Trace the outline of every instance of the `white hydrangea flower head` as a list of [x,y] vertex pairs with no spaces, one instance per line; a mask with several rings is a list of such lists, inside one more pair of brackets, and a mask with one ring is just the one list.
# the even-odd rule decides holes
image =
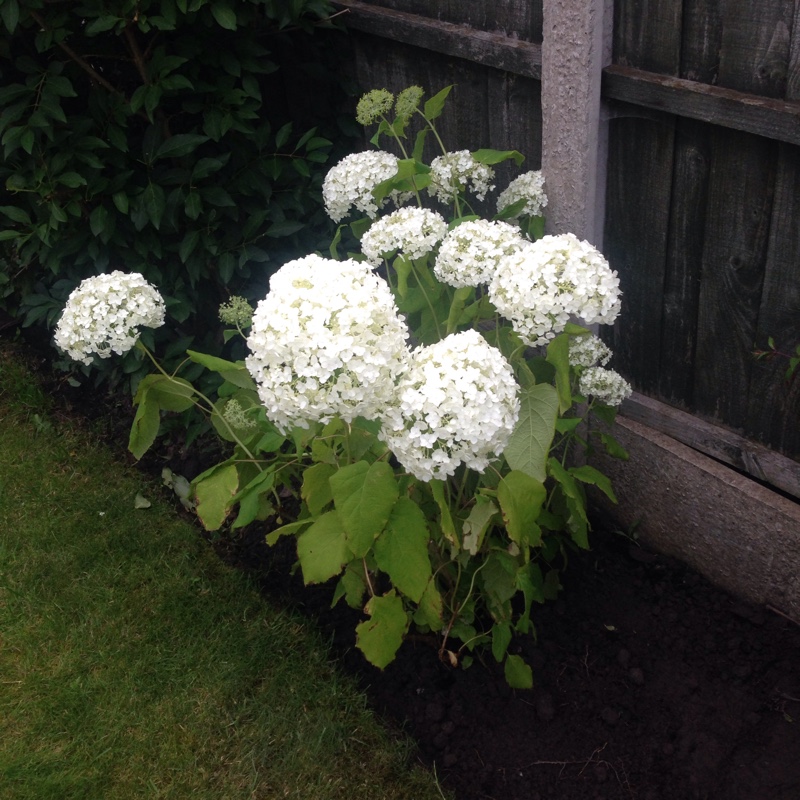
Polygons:
[[632,394],[632,387],[620,374],[613,370],[597,366],[586,369],[581,375],[579,381],[579,392],[586,397],[590,396],[604,404],[611,406],[618,406],[628,397]]
[[476,286],[489,283],[500,259],[517,251],[523,247],[526,241],[516,226],[504,222],[479,219],[462,223],[447,234],[441,244],[434,266],[434,272],[439,280],[455,287]]
[[573,336],[569,342],[569,362],[571,366],[583,368],[593,367],[597,365],[606,366],[612,355],[612,351],[600,338],[593,334]]
[[429,193],[444,204],[451,204],[457,196],[469,187],[479,200],[483,200],[488,192],[495,188],[492,183],[495,174],[492,168],[477,161],[467,149],[447,153],[437,157],[431,162],[430,183],[428,187]]
[[139,339],[141,327],[157,328],[165,323],[165,308],[162,296],[140,273],[113,272],[85,279],[69,296],[63,313],[57,325],[54,339],[57,346],[75,360],[89,365],[94,354],[107,359],[113,353],[121,355],[133,348]]
[[499,350],[489,345],[477,331],[470,330],[449,335],[437,343],[413,351],[408,369],[400,379],[394,402],[383,411],[380,438],[388,445],[404,468],[421,481],[447,478],[462,463],[481,472],[504,451],[519,416],[518,387],[511,367]]
[[537,170],[523,173],[509,183],[506,189],[502,191],[497,200],[497,212],[501,212],[506,208],[523,199],[528,201],[513,219],[517,219],[523,215],[532,216],[541,216],[542,212],[548,201],[544,188],[544,178],[542,172]]
[[380,265],[384,255],[396,250],[410,259],[421,258],[434,249],[447,233],[447,222],[439,213],[430,210],[413,206],[399,209],[375,221],[363,236],[360,243],[362,252],[372,266]]
[[570,317],[579,317],[587,324],[612,324],[619,313],[621,305],[618,274],[611,270],[605,258],[591,245],[569,233],[556,236],[546,236],[501,259],[488,288],[489,296],[499,313],[508,319],[523,341],[529,345],[545,344],[563,330]]
[[269,418],[284,433],[296,426],[306,428],[315,422],[326,422],[337,416],[349,422],[359,416],[374,418],[394,394],[396,377],[404,370],[409,353],[406,343],[408,332],[404,319],[399,315],[389,285],[365,264],[352,260],[338,261],[311,255],[286,263],[271,277],[268,296],[257,305],[247,343],[251,352],[245,363],[258,387],[259,396]]
[[390,198],[398,205],[406,201],[412,194],[394,192],[378,204],[372,194],[374,187],[397,174],[398,158],[390,153],[382,151],[365,151],[348,155],[328,171],[323,183],[322,193],[326,212],[331,219],[337,223],[347,216],[352,207],[373,219]]

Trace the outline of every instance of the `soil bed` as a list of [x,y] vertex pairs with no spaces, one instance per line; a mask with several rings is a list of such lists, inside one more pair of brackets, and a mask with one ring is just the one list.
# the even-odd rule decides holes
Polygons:
[[614,534],[596,535],[594,549],[575,558],[565,576],[562,599],[540,608],[535,617],[539,641],[524,643],[520,651],[534,667],[534,690],[510,691],[496,665],[477,663],[466,671],[440,665],[434,649],[419,641],[405,643],[395,662],[382,673],[366,664],[354,645],[354,617],[344,608],[328,609],[331,593],[326,587],[303,588],[299,579],[286,578],[292,553],[267,549],[259,532],[224,543],[224,558],[259,573],[265,591],[280,594],[314,614],[330,634],[340,661],[358,674],[374,708],[415,737],[422,757],[460,800],[622,799],[665,800],[795,800],[800,797],[800,627],[770,611],[749,606],[718,590],[680,563],[654,554]]

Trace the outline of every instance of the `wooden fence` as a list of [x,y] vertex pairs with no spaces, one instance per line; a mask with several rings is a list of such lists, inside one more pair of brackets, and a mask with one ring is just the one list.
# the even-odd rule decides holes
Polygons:
[[[792,384],[784,381],[785,360],[756,361],[752,352],[771,336],[786,350],[800,342],[800,3],[795,0],[616,0],[613,16],[613,59],[602,71],[603,110],[609,121],[604,251],[621,276],[625,310],[614,330],[615,365],[641,394],[625,412],[800,498],[800,375]],[[365,89],[384,86],[394,91],[413,83],[432,89],[454,82],[459,88],[444,125],[449,146],[515,148],[526,154],[528,169],[542,164],[542,3],[523,0],[382,0],[368,3],[346,0],[357,77]],[[545,176],[552,187],[559,176]]]

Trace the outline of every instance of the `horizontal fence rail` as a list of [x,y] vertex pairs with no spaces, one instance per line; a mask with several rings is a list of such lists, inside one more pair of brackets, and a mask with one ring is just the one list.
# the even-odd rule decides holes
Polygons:
[[352,0],[333,3],[339,9],[347,12],[345,21],[348,27],[367,33],[491,67],[525,77],[541,80],[542,52],[541,45],[524,41],[499,33],[482,31],[466,25],[442,21],[407,12],[399,11]]
[[603,69],[602,88],[604,98],[615,100],[758,135],[792,144],[800,144],[800,103],[779,100],[623,66],[613,65]]

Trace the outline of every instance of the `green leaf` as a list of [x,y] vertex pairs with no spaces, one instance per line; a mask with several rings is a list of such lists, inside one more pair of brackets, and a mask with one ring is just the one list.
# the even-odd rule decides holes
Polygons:
[[492,628],[492,653],[496,661],[500,663],[503,659],[512,640],[512,632],[510,622],[503,622],[501,623],[495,623]]
[[533,686],[533,679],[531,667],[518,655],[511,654],[507,656],[504,666],[504,672],[506,681],[510,687],[517,689],[531,689]]
[[615,458],[626,461],[629,459],[629,454],[617,441],[614,436],[604,433],[600,433],[600,437],[609,455]]
[[472,156],[477,162],[487,165],[494,165],[509,160],[514,160],[518,167],[523,163],[525,156],[521,153],[515,150],[502,151],[491,149],[480,149],[472,152]]
[[434,499],[440,511],[440,524],[443,535],[453,546],[456,550],[460,550],[460,544],[456,535],[456,531],[455,526],[445,494],[445,488],[446,484],[440,480],[431,480],[428,485],[430,486]]
[[307,223],[298,221],[292,221],[288,220],[286,221],[272,223],[266,230],[266,235],[272,238],[279,238],[291,235],[303,229]]
[[203,366],[211,371],[219,373],[229,382],[240,388],[254,390],[258,389],[244,364],[229,361],[210,355],[187,349],[186,354],[190,360]]
[[424,116],[430,121],[436,118],[442,113],[446,99],[450,92],[454,88],[454,84],[446,87],[425,102],[423,110]]
[[564,468],[556,458],[551,457],[548,461],[548,470],[550,474],[558,483],[563,493],[569,514],[568,525],[571,535],[576,544],[583,549],[588,549],[588,535],[589,525],[586,513],[584,496],[574,477]]
[[137,460],[140,460],[154,442],[160,426],[160,413],[158,404],[154,398],[149,396],[148,392],[143,392],[138,402],[137,411],[132,424],[129,439],[128,448]]
[[335,506],[341,517],[341,521],[347,535],[347,543],[352,553],[358,557],[363,557],[371,547],[375,539],[387,523],[391,511],[399,496],[399,490],[391,465],[381,461],[369,465],[365,460],[341,468],[329,478]]
[[572,399],[570,381],[569,346],[569,335],[561,334],[554,339],[548,344],[546,360],[555,368],[555,383],[559,400],[559,412],[563,414],[572,407]]
[[426,626],[433,631],[441,630],[444,626],[443,616],[444,616],[443,600],[437,588],[434,579],[428,582],[413,617],[415,624],[421,626]]
[[536,522],[546,497],[546,491],[542,482],[522,471],[512,470],[498,484],[498,499],[510,539],[521,546],[536,546],[541,543],[541,530]]
[[154,159],[163,158],[173,158],[185,156],[196,150],[199,145],[208,141],[209,137],[198,134],[175,134],[168,139],[157,149]]
[[96,18],[85,27],[85,34],[88,36],[92,36],[110,30],[122,21],[119,17],[110,15]]
[[356,646],[361,650],[368,661],[381,670],[393,660],[402,642],[408,626],[408,617],[401,598],[396,595],[394,591],[381,597],[372,597],[365,608],[366,612],[371,618],[359,624],[356,629],[357,637]]
[[305,584],[321,583],[340,573],[343,567],[352,557],[348,549],[344,531],[338,511],[333,510],[322,515],[305,531],[297,537],[297,551]]
[[230,528],[237,529],[246,526],[258,518],[262,507],[262,501],[267,493],[271,491],[274,485],[275,474],[273,469],[265,469],[257,474],[246,486],[235,495],[231,502],[231,506],[239,504],[239,509],[236,519]]
[[18,0],[4,0],[0,5],[0,16],[9,33],[13,34],[19,21],[19,5]]
[[13,206],[0,206],[0,212],[15,222],[26,225],[31,225],[31,220],[29,214],[24,209]]
[[144,191],[143,196],[143,205],[145,213],[152,224],[157,230],[160,229],[161,223],[166,205],[165,195],[161,186],[150,182]]
[[70,188],[77,188],[86,184],[87,182],[85,178],[76,172],[64,172],[55,179],[61,184]]
[[584,465],[577,467],[572,467],[569,471],[572,476],[583,483],[587,483],[597,486],[612,502],[617,503],[617,499],[614,493],[610,479],[604,474],[595,468],[589,465]]
[[194,482],[196,505],[196,512],[206,530],[211,531],[218,530],[224,522],[238,488],[239,477],[237,467],[233,464],[225,464],[204,474],[203,478]]
[[463,525],[463,547],[472,555],[476,555],[482,545],[486,533],[493,518],[498,511],[497,505],[488,497],[478,493],[475,497],[475,503]]
[[210,5],[211,11],[217,23],[223,28],[228,30],[235,31],[237,27],[237,20],[235,12],[229,6],[221,5],[217,2],[212,2]]
[[537,384],[522,392],[520,398],[520,416],[503,454],[512,469],[522,471],[543,483],[546,477],[545,465],[554,434],[559,405],[557,392],[554,387],[548,384]]
[[275,146],[276,150],[280,150],[287,142],[291,133],[292,127],[292,123],[290,122],[283,125],[276,134],[275,139]]
[[303,482],[301,490],[301,497],[305,501],[312,516],[318,516],[322,511],[333,499],[329,478],[336,473],[336,467],[327,463],[319,463],[307,468],[303,474]]
[[389,576],[394,586],[413,601],[419,603],[432,576],[431,565],[428,553],[429,534],[424,514],[416,503],[408,497],[403,496],[398,499],[391,510],[385,529],[374,542],[374,552],[377,566]]

